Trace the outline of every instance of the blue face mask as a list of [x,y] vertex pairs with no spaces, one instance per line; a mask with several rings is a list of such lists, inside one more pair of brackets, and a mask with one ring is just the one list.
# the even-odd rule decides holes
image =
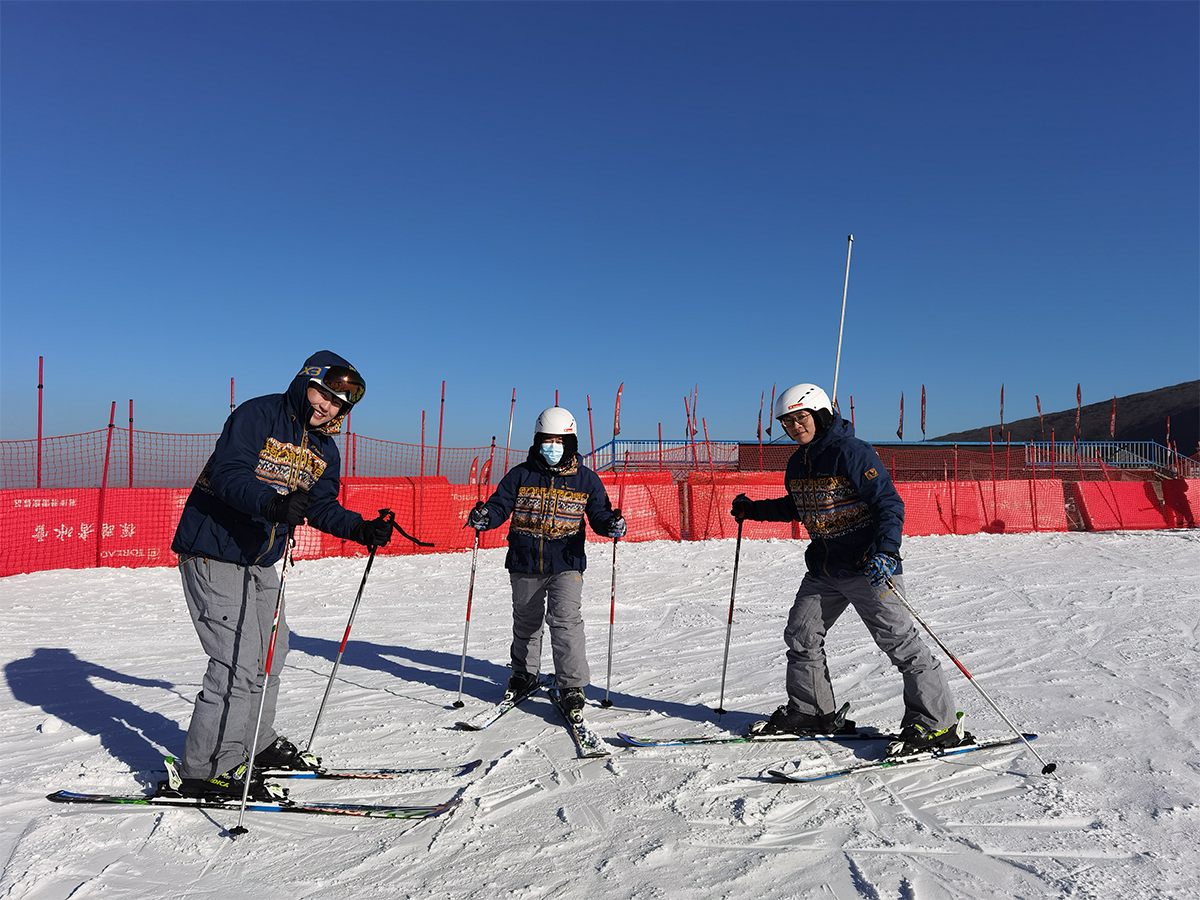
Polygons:
[[557,465],[563,456],[564,448],[561,443],[544,442],[540,446],[540,452],[548,464],[552,466]]

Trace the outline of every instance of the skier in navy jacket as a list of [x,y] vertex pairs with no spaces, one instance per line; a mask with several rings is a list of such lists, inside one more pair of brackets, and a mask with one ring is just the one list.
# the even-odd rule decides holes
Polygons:
[[559,702],[570,716],[579,717],[585,702],[583,687],[590,681],[581,608],[583,571],[586,567],[584,515],[597,535],[619,538],[626,534],[626,524],[619,510],[613,510],[601,479],[581,462],[577,452],[577,427],[571,412],[558,406],[545,409],[536,420],[534,442],[527,459],[506,473],[487,503],[479,503],[468,516],[468,524],[479,532],[499,526],[511,516],[506,563],[512,585],[514,618],[511,651],[512,672],[505,698],[525,694],[536,682],[541,667],[543,625],[549,625]]
[[[241,797],[246,763],[254,756],[254,767],[311,767],[317,763],[272,729],[281,671],[288,649],[288,629],[281,611],[257,747],[252,746],[264,683],[263,670],[281,584],[273,564],[283,557],[292,528],[306,521],[320,531],[367,545],[386,546],[393,528],[385,517],[367,520],[339,504],[340,455],[332,436],[338,433],[350,409],[365,394],[365,381],[346,360],[329,351],[320,351],[307,360],[284,393],[250,399],[232,412],[184,507],[172,544],[177,554],[186,601],[208,662],[201,689],[196,698],[179,773],[183,780],[180,792],[190,796]],[[262,797],[262,785],[252,785],[252,794]]]
[[835,704],[825,653],[825,635],[848,606],[854,606],[873,638],[903,676],[905,709],[899,738],[888,747],[891,754],[935,746],[953,746],[968,739],[955,712],[952,696],[939,662],[920,639],[914,621],[887,582],[902,586],[900,551],[904,513],[903,502],[873,447],[855,437],[853,426],[835,414],[827,394],[814,384],[799,384],[781,393],[773,412],[789,436],[800,445],[786,465],[785,482],[789,496],[755,502],[741,495],[733,501],[732,515],[739,520],[802,521],[811,539],[805,554],[806,570],[786,626],[788,703],[752,729],[758,733],[828,733],[854,729]]

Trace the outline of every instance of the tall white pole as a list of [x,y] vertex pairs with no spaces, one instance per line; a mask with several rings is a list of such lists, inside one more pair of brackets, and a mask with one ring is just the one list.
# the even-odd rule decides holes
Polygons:
[[836,409],[837,403],[837,388],[840,365],[840,358],[844,325],[850,261],[853,239],[852,233],[848,238],[847,258],[839,332],[831,401]]

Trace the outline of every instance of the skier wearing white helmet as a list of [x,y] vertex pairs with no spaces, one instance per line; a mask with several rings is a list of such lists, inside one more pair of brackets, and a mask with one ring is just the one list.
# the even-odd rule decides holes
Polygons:
[[853,426],[837,415],[824,389],[806,382],[789,388],[780,395],[772,413],[799,446],[786,465],[785,482],[789,496],[755,502],[739,494],[730,511],[737,520],[802,521],[811,539],[805,554],[806,570],[783,632],[787,650],[787,701],[766,720],[751,727],[756,734],[852,732],[854,726],[836,706],[826,659],[825,635],[849,605],[854,607],[874,639],[902,675],[904,707],[900,736],[888,746],[889,755],[936,747],[951,747],[972,739],[963,731],[941,663],[922,642],[912,618],[889,585],[889,579],[902,588],[900,551],[904,505],[874,448],[854,436]]
[[598,535],[617,538],[625,535],[627,526],[619,510],[613,510],[601,479],[581,462],[578,451],[576,422],[568,410],[557,406],[546,409],[536,418],[534,442],[525,461],[508,471],[486,503],[478,503],[468,516],[468,525],[480,532],[497,527],[511,516],[505,565],[510,573],[513,603],[512,673],[505,696],[509,698],[526,693],[536,682],[540,670],[544,627],[548,624],[560,704],[574,719],[580,719],[585,702],[583,690],[590,680],[581,607],[582,574],[586,566],[584,516]]

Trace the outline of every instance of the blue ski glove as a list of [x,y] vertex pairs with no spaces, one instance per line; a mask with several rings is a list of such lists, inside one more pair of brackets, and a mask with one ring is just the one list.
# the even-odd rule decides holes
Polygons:
[[861,571],[862,575],[866,577],[872,586],[877,587],[883,586],[895,571],[900,561],[900,557],[896,553],[882,552],[876,554],[869,559]]
[[627,525],[626,521],[621,513],[620,509],[614,510],[615,518],[610,524],[608,536],[612,538],[617,539],[624,537],[627,532]]
[[490,512],[484,503],[478,502],[468,515],[467,525],[479,532],[488,530],[490,522]]

